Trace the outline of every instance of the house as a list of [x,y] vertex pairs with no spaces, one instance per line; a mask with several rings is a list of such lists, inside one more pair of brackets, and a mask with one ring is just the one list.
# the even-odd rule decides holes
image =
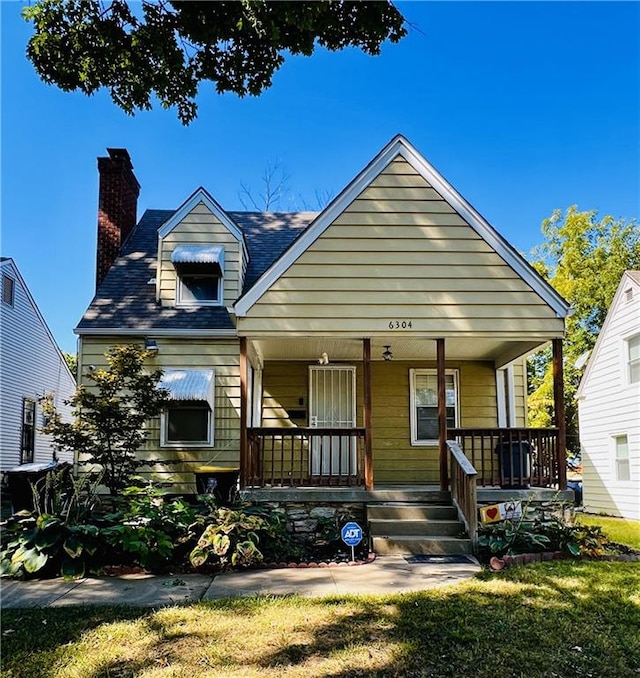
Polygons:
[[[177,491],[195,491],[197,475],[205,469],[238,470],[241,488],[255,496],[277,497],[278,488],[309,490],[307,496],[330,497],[332,488],[368,492],[392,488],[428,487],[441,492],[465,493],[468,513],[475,515],[475,485],[499,491],[501,487],[561,488],[565,487],[562,344],[568,305],[403,136],[396,136],[320,213],[258,213],[225,211],[204,188],[199,188],[174,211],[147,210],[136,225],[136,201],[140,189],[127,150],[109,148],[109,156],[98,160],[100,183],[96,295],[76,329],[80,339],[80,374],[91,364],[104,364],[104,351],[118,342],[146,342],[157,349],[151,365],[164,368],[163,384],[172,392],[172,404],[155,424],[145,457],[165,460],[153,469],[171,479]],[[526,355],[551,341],[556,370],[557,425],[549,429],[526,428]]]
[[[2,281],[2,299],[0,303],[0,326],[2,331],[0,346],[0,397],[2,415],[0,422],[0,470],[3,474],[8,470],[27,464],[43,464],[56,459],[50,438],[39,430],[45,424],[43,408],[45,400],[50,399],[64,420],[71,420],[71,409],[63,403],[75,393],[76,381],[69,368],[13,259],[3,257],[0,261]],[[60,453],[60,461],[73,461],[72,453]]]
[[583,498],[585,511],[640,520],[640,271],[627,271],[623,275],[587,364],[577,393],[583,470]]

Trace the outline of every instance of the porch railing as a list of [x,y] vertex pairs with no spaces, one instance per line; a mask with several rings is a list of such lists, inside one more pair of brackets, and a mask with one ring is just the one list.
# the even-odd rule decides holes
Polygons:
[[363,486],[365,428],[342,428],[293,427],[289,428],[257,427],[248,429],[248,456],[246,485],[250,487],[276,487],[289,486],[293,487],[318,486]]
[[448,440],[447,445],[449,452],[450,485],[452,500],[460,517],[464,523],[475,550],[477,539],[477,531],[478,530],[476,484],[477,471],[466,457],[459,444],[455,441]]
[[512,428],[478,429],[457,428],[447,430],[447,437],[457,442],[467,458],[477,471],[477,483],[481,486],[498,486],[512,488],[533,486],[546,488],[559,487],[559,481],[558,428]]

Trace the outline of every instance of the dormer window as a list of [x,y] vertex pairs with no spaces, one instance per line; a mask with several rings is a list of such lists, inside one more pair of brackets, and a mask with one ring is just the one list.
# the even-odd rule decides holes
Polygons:
[[180,245],[175,248],[171,255],[171,260],[175,268],[177,277],[176,284],[176,305],[183,306],[222,305],[222,296],[224,268],[224,246],[202,246]]

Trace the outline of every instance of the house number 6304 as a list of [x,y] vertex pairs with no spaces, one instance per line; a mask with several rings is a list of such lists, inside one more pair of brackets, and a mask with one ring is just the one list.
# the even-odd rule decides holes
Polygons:
[[412,320],[393,320],[389,322],[388,326],[390,330],[408,329],[412,329]]

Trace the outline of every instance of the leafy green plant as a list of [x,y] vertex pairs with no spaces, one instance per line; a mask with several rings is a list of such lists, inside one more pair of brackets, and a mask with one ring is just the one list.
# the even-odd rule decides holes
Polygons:
[[522,520],[506,520],[479,529],[478,543],[481,550],[487,551],[493,555],[515,554],[533,552],[539,552],[549,547],[551,542],[548,536],[541,532],[537,521],[530,522]]
[[54,576],[59,574],[66,578],[82,577],[89,571],[96,571],[100,569],[101,558],[97,555],[103,545],[98,525],[92,524],[66,524],[58,517],[49,514],[33,515],[25,510],[11,517],[3,526],[3,546],[0,555],[0,574],[17,578],[24,578],[36,574]]
[[149,430],[145,425],[148,420],[158,415],[168,402],[168,391],[157,386],[162,375],[162,370],[146,371],[144,363],[152,354],[135,345],[113,346],[106,355],[108,369],[94,369],[85,375],[91,386],[79,385],[74,395],[64,403],[72,406],[74,418],[72,422],[63,422],[51,402],[44,405],[49,422],[42,430],[52,436],[54,446],[59,450],[71,450],[77,454],[81,462],[87,464],[89,473],[95,465],[101,469],[102,481],[112,495],[116,495],[132,483],[132,478],[142,464],[135,454],[149,436]]
[[482,552],[494,555],[529,553],[544,551],[561,551],[570,555],[595,557],[616,552],[618,546],[608,539],[599,526],[588,526],[563,520],[552,514],[544,519],[528,519],[508,520],[486,526],[480,527],[478,542]]
[[86,477],[73,478],[70,465],[61,465],[32,485],[35,512],[21,511],[2,523],[0,562],[0,575],[23,578],[33,575],[75,577],[83,576],[89,571],[99,571],[101,564],[101,554],[104,550],[101,528],[103,521],[93,514],[98,496],[99,476],[93,481]]
[[105,537],[115,550],[128,557],[135,563],[152,570],[162,569],[179,557],[182,548],[190,538],[189,528],[196,516],[195,509],[182,499],[176,498],[168,500],[166,490],[151,479],[140,486],[129,486],[122,491],[122,509],[120,513],[109,516],[114,524],[105,531]]
[[206,517],[208,523],[190,554],[190,561],[194,567],[200,567],[208,561],[218,565],[223,569],[230,565],[235,567],[240,566],[249,566],[260,562],[265,558],[259,547],[261,537],[270,534],[271,528],[269,522],[259,515],[241,509],[219,508],[211,516]]

